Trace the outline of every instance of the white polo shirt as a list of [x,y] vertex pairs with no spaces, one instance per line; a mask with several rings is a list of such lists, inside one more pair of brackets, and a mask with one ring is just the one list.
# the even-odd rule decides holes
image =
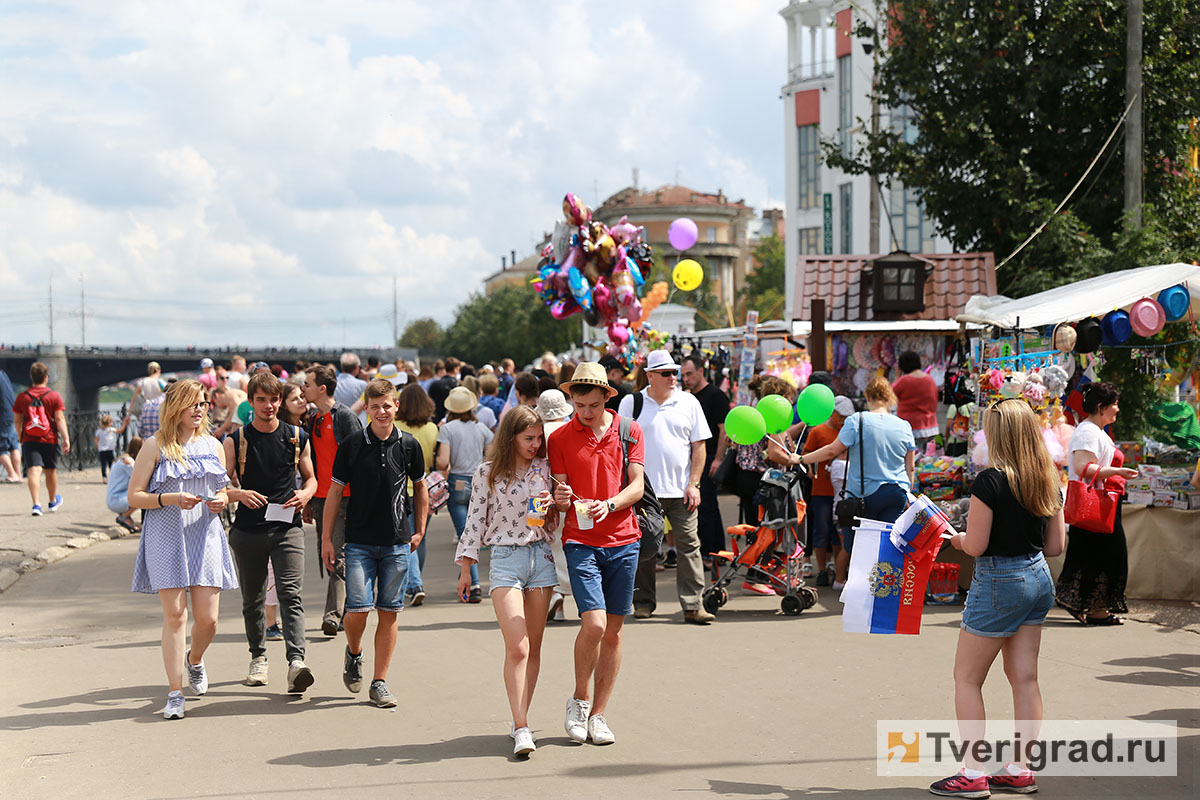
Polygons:
[[[645,439],[645,470],[658,498],[682,498],[688,486],[691,467],[691,443],[711,438],[711,433],[699,401],[690,393],[677,388],[661,406],[649,396],[648,389],[642,391],[643,405],[641,415],[636,420],[643,430]],[[634,394],[621,398],[618,415],[632,417]]]

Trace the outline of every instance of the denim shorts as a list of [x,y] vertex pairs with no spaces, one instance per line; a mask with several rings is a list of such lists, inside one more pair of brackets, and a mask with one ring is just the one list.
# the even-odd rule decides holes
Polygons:
[[346,596],[345,613],[364,613],[373,610],[388,612],[398,612],[404,609],[404,592],[406,587],[410,547],[408,543],[388,546],[374,546],[347,542],[344,546]]
[[538,541],[526,546],[506,545],[494,545],[491,549],[489,579],[490,577],[490,593],[499,588],[536,589],[556,586],[558,581],[554,559],[548,542]]
[[1042,554],[1012,557],[988,556],[976,558],[973,577],[964,609],[961,627],[971,633],[985,637],[1008,637],[1016,634],[1021,625],[1042,625],[1054,602],[1054,587],[1049,569]]
[[810,521],[812,539],[810,549],[821,548],[828,548],[839,543],[834,532],[833,509],[834,498],[830,496],[814,496],[810,498],[807,508],[807,516]]
[[593,547],[574,542],[565,542],[563,546],[573,595],[579,612],[602,610],[611,615],[625,616],[632,612],[634,583],[640,552],[640,542],[616,547]]

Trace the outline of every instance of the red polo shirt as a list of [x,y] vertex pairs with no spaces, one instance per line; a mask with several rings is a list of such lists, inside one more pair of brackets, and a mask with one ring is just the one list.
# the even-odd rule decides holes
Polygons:
[[[623,456],[619,434],[619,416],[612,414],[611,424],[599,441],[592,430],[576,418],[554,431],[548,439],[548,453],[552,474],[565,475],[574,493],[584,499],[607,500],[617,495],[622,489]],[[565,516],[563,541],[578,543],[593,547],[614,547],[628,545],[641,539],[633,508],[619,510],[594,525],[591,530],[579,531],[573,504]],[[629,462],[644,465],[644,442],[642,428],[635,422],[631,422],[631,434],[638,440],[629,447]]]

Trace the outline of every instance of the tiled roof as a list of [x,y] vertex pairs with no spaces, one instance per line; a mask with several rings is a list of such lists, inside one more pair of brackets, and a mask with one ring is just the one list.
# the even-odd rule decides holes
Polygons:
[[675,185],[668,185],[642,193],[630,186],[607,198],[601,208],[611,205],[634,206],[677,205],[721,205],[748,208],[743,200],[731,201],[720,190],[715,194],[701,192],[687,187]]
[[925,312],[918,313],[875,312],[872,307],[872,280],[862,273],[868,262],[881,256],[875,255],[802,256],[798,266],[793,312],[796,319],[809,319],[812,299],[823,298],[826,302],[826,320],[831,321],[912,320],[951,320],[961,313],[969,297],[976,294],[996,295],[994,253],[983,253],[923,254],[915,256],[933,263],[933,272],[925,281]]

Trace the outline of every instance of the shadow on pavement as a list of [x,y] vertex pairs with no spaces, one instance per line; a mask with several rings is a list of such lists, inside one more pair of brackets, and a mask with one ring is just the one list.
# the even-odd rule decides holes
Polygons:
[[[350,766],[382,766],[412,764],[426,764],[465,758],[493,758],[512,761],[526,761],[511,757],[511,740],[503,734],[475,734],[442,741],[389,746],[319,750],[297,753],[269,760],[267,764],[287,766],[300,766],[312,768],[334,768]],[[538,740],[539,749],[552,744],[558,740]]]
[[1122,658],[1105,662],[1106,666],[1125,667],[1145,667],[1150,669],[1137,670],[1121,675],[1106,675],[1098,676],[1098,680],[1109,682],[1117,682],[1144,685],[1192,687],[1200,686],[1200,654],[1175,653],[1156,656]]

